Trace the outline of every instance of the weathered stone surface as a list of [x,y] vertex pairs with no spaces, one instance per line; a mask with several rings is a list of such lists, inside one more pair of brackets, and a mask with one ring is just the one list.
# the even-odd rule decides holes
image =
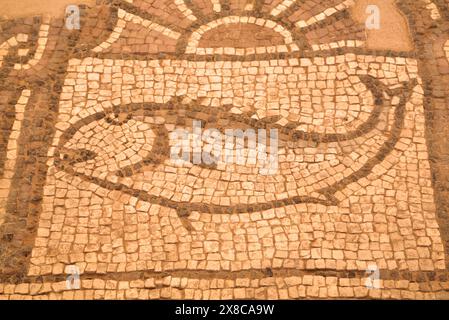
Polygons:
[[[449,20],[442,2],[401,0],[394,9],[395,23],[384,24],[380,33],[367,32],[360,9],[364,1],[229,1],[166,1],[127,0],[81,7],[82,30],[68,30],[62,18],[39,17],[0,21],[0,213],[0,298],[5,299],[34,298],[71,299],[319,299],[345,298],[374,299],[443,299],[448,293],[447,249],[449,241],[448,143],[449,49]],[[249,143],[242,142],[243,161],[228,162],[222,155],[235,149],[224,140],[228,129],[278,131],[277,139],[269,142],[271,151],[277,145],[274,168]],[[396,22],[401,24],[400,43],[386,41],[381,48],[374,45],[379,34],[390,34]],[[188,145],[192,152],[186,160],[175,159],[173,151],[178,141]],[[211,163],[198,152],[205,152],[217,158]],[[379,7],[392,9],[392,2]],[[179,129],[188,133],[179,139]]]

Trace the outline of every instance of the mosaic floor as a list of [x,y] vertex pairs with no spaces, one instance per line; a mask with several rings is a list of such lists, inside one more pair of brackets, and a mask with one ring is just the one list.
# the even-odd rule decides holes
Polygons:
[[[0,21],[0,299],[449,299],[449,29],[449,0],[116,0],[79,4],[79,29],[76,12],[67,16],[43,13],[5,16]],[[233,164],[221,162],[215,165],[174,162],[171,156],[174,130],[189,127],[188,141],[200,140],[191,127],[198,120],[205,128],[278,131],[277,169],[262,175],[259,160]],[[380,12],[380,28],[368,29],[366,6],[375,4]]]

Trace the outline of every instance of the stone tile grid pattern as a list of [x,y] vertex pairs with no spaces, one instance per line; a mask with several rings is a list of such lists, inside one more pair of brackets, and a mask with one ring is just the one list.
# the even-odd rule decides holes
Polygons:
[[[205,0],[206,6],[198,10],[198,1],[172,0],[170,8],[178,8],[179,12],[154,22],[147,19],[165,10],[151,7],[146,0],[125,1],[149,14],[142,17],[134,10],[117,9],[118,21],[109,37],[100,37],[90,51],[96,57],[70,58],[60,95],[55,137],[48,153],[48,169],[37,230],[24,284],[0,283],[0,299],[291,299],[314,298],[448,299],[448,280],[427,280],[446,271],[441,223],[438,219],[427,147],[423,82],[418,71],[418,61],[412,58],[346,54],[312,58],[258,59],[257,55],[286,54],[299,50],[290,32],[277,25],[276,18],[291,9],[296,1],[275,1],[262,7],[274,20],[253,18],[255,23],[278,34],[285,45],[238,48],[209,46],[203,34],[215,32],[220,23],[244,26],[251,18],[235,16],[231,8],[240,8],[250,14],[260,5],[252,1],[222,5],[218,0]],[[279,174],[261,178],[256,164],[230,165],[220,162],[216,168],[175,163],[169,159],[141,168],[137,165],[154,153],[152,146],[162,141],[160,127],[170,131],[183,126],[178,123],[180,116],[162,108],[149,115],[134,115],[122,123],[111,125],[111,118],[88,120],[91,116],[106,113],[122,105],[163,105],[177,100],[186,111],[192,105],[202,110],[193,114],[214,125],[211,114],[224,106],[232,106],[228,113],[259,121],[275,117],[279,128],[297,122],[296,132],[349,137],[370,121],[379,99],[365,81],[364,75],[376,80],[386,103],[373,127],[353,138],[329,142],[281,141]],[[334,2],[318,14],[310,8],[289,18],[299,29],[314,30],[306,36],[312,50],[321,55],[323,51],[363,47],[365,43],[358,35],[335,37],[336,29],[323,23],[329,18],[342,17],[354,1]],[[201,25],[186,51],[198,55],[225,55],[228,61],[210,62],[177,58],[157,60],[121,59],[116,56],[149,52],[149,44],[157,40],[152,49],[180,54],[175,42],[189,34],[177,32],[195,22]],[[147,195],[180,203],[203,203],[227,207],[249,205],[249,212],[224,214],[193,209],[188,215],[144,198],[118,191],[130,189]],[[20,120],[31,92],[26,89],[16,105],[16,116],[7,149],[0,210],[5,210],[9,192],[8,181],[18,149],[12,147],[20,132]],[[36,51],[26,64],[12,63],[14,71],[40,69],[47,62],[49,21],[44,19],[36,40]],[[94,151],[95,158],[74,164],[70,174],[54,164],[62,137],[70,127],[79,130],[62,147],[80,155]],[[331,188],[336,204],[303,203],[259,210],[257,204],[311,195],[325,202],[322,188]],[[368,289],[362,273],[373,263],[390,274],[376,291]],[[398,128],[400,133],[391,150],[361,178],[350,178],[389,142]],[[67,266],[74,264],[81,268],[81,290],[67,290],[64,278]],[[0,66],[16,45],[28,41],[28,35],[20,33],[0,44]],[[134,272],[171,273],[186,276],[161,276],[127,280]],[[442,18],[437,5],[429,0],[423,0],[433,21]],[[257,270],[272,270],[276,273],[271,277],[239,276]],[[396,95],[414,80],[416,84],[409,94]],[[331,270],[340,276],[315,275],[316,270]],[[398,115],[405,97],[403,124],[398,127]],[[207,274],[214,270],[217,277],[196,278],[192,273]],[[208,7],[217,15],[201,21]],[[322,3],[306,0],[305,6],[321,8]],[[18,47],[17,56],[27,57],[29,50]],[[244,55],[256,55],[254,61],[237,61]],[[118,176],[118,171],[133,167],[129,176]],[[298,270],[309,275],[291,276],[286,270]],[[170,27],[179,15],[183,19],[173,31]],[[97,179],[98,184],[80,179],[84,175]],[[230,272],[240,275],[226,280],[221,275]],[[128,275],[122,280],[108,280],[122,273]],[[347,177],[351,182],[332,189]],[[407,281],[409,272],[419,276]],[[197,136],[190,134],[188,140],[198,140]],[[449,52],[445,43],[443,53]]]
[[23,299],[44,300],[50,299],[55,300],[114,299],[192,299],[196,300],[241,299],[324,299],[347,298],[370,299],[448,299],[449,282],[432,282],[428,289],[423,289],[419,283],[406,280],[381,280],[379,289],[368,289],[365,284],[366,279],[328,277],[320,276],[304,275],[306,276],[277,277],[254,279],[247,278],[227,279],[217,279],[211,280],[169,276],[157,279],[151,278],[129,281],[105,280],[101,279],[83,280],[79,290],[67,290],[65,281],[50,283],[46,282],[42,283],[12,285],[0,284],[0,299],[10,299],[19,300]]
[[[217,271],[272,267],[288,267],[308,269],[364,270],[373,261],[381,268],[418,271],[444,270],[444,253],[435,217],[427,153],[425,145],[421,88],[417,87],[407,105],[403,133],[394,151],[365,178],[336,193],[340,203],[337,207],[305,204],[247,214],[218,215],[195,212],[188,218],[195,231],[187,233],[172,210],[105,189],[73,177],[50,166],[42,213],[29,273],[35,275],[63,273],[64,263],[76,263],[83,272],[114,271],[201,269]],[[120,131],[114,130],[109,134],[90,134],[92,128],[102,128],[97,124],[82,130],[76,141],[66,144],[67,148],[95,149],[103,139],[105,156],[75,166],[80,172],[139,189],[156,196],[164,196],[176,201],[207,202],[223,205],[258,202],[310,193],[352,173],[368,159],[361,154],[373,153],[382,146],[382,130],[376,131],[367,140],[363,139],[352,146],[352,152],[345,157],[331,156],[341,150],[318,156],[315,149],[306,173],[316,166],[316,174],[308,177],[297,176],[296,183],[288,182],[287,177],[296,174],[288,169],[273,181],[279,182],[258,191],[257,184],[266,185],[270,179],[259,175],[239,175],[233,166],[217,173],[195,167],[181,168],[165,162],[154,172],[137,173],[130,178],[115,177],[115,171],[120,167],[140,161],[146,155],[111,143]],[[211,98],[202,101],[209,107],[226,104],[225,99],[238,108],[246,105],[232,99],[233,91],[226,93],[220,85],[215,91],[206,81],[196,80],[206,86],[191,90],[181,81],[182,71],[198,76],[210,70],[215,73],[208,78],[233,84],[231,69],[240,77],[257,70],[263,75],[282,74],[307,74],[310,79],[316,79],[312,71],[324,67],[326,82],[349,76],[330,72],[325,59],[280,61],[263,62],[228,63],[229,73],[225,63],[199,63],[184,61],[138,61],[87,59],[72,60],[68,69],[73,78],[67,77],[61,97],[60,115],[54,144],[56,148],[63,129],[111,104],[154,102],[167,102],[171,95],[183,94],[195,100],[202,91]],[[337,69],[360,75],[371,74],[393,87],[416,76],[416,61],[400,59],[347,55],[328,59],[329,63],[337,64]],[[286,117],[299,115],[291,107],[295,101],[285,100],[287,114],[282,112],[281,96],[274,96],[271,108],[259,116],[282,114]],[[132,122],[132,127],[123,126],[123,137],[131,137],[128,130],[149,130],[144,122]],[[280,164],[291,162],[290,167],[305,160],[281,153]],[[299,81],[296,77],[291,83],[301,87],[316,86],[315,80]],[[310,126],[299,129],[325,131],[322,126]],[[134,140],[133,146],[144,148],[145,141]],[[206,187],[221,184],[228,185],[224,190]],[[141,86],[133,75],[143,75]],[[181,87],[163,87],[170,81]],[[308,150],[300,148],[298,154],[301,158]],[[155,85],[153,75],[159,76],[160,85]],[[387,128],[391,127],[393,118],[390,114]],[[328,150],[343,148],[337,143]],[[150,85],[145,85],[145,77],[148,73]],[[259,106],[252,98],[247,104]],[[276,77],[273,83],[281,84],[280,78]],[[156,90],[145,88],[161,88],[159,97]],[[318,118],[312,114],[311,125]],[[360,149],[362,145],[368,145],[366,150]],[[359,100],[354,106],[362,107]],[[260,106],[271,105],[263,101]],[[132,134],[139,138],[139,131]],[[298,122],[308,122],[300,118]]]

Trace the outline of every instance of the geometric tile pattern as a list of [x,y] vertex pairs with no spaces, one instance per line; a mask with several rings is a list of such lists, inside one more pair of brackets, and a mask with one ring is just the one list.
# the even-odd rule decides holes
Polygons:
[[[68,30],[63,19],[46,17],[22,18],[0,21],[0,125],[0,299],[283,299],[322,298],[436,299],[448,297],[449,194],[448,115],[449,73],[449,17],[445,0],[398,1],[397,10],[406,17],[414,49],[406,52],[370,49],[365,25],[353,18],[353,0],[258,1],[210,0],[102,1],[93,7],[81,6],[81,30]],[[189,141],[208,144],[191,126],[196,121],[223,134],[227,128],[278,130],[278,167],[273,174],[261,174],[260,164],[246,148],[248,162],[232,164],[221,161],[213,165],[174,161],[170,155],[175,129],[187,129]],[[65,280],[74,266],[79,270],[80,288],[70,288]],[[367,286],[373,266],[379,270],[378,289]]]

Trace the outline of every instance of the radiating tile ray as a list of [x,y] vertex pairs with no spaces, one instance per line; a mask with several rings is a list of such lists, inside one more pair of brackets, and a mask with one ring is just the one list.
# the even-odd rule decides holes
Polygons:
[[31,94],[31,90],[23,89],[15,107],[15,118],[8,141],[6,152],[6,157],[3,174],[0,178],[0,225],[4,224],[4,218],[6,211],[6,206],[9,195],[12,180],[15,170],[16,162],[18,154],[18,140],[21,132],[22,122],[23,122],[25,109]]
[[196,21],[197,19],[197,18],[193,13],[187,6],[184,0],[174,0],[174,2],[182,14],[188,19],[192,21]]
[[37,48],[34,55],[27,63],[23,64],[18,63],[14,65],[14,69],[19,70],[27,70],[36,65],[37,65],[43,56],[45,50],[47,45],[48,37],[50,26],[51,18],[47,16],[44,17],[39,30],[37,44]]
[[304,28],[309,26],[320,21],[321,21],[338,12],[346,9],[354,5],[355,4],[354,0],[345,0],[345,1],[339,4],[334,7],[330,7],[318,14],[312,17],[307,20],[302,20],[298,21],[295,23],[298,28]]
[[275,7],[272,10],[270,14],[274,16],[277,16],[286,10],[293,4],[298,0],[285,0],[283,1]]
[[128,12],[122,9],[118,9],[118,19],[116,25],[110,35],[108,39],[107,39],[96,47],[91,50],[97,53],[109,48],[112,44],[120,38],[121,34],[125,28],[127,23],[130,22],[141,25],[151,30],[156,31],[166,36],[176,40],[179,39],[180,35],[179,33],[172,30],[149,20],[144,19],[141,17]]
[[0,68],[2,67],[4,58],[8,53],[11,48],[15,47],[21,42],[27,42],[28,40],[28,36],[29,35],[20,33],[12,37],[0,44]]

